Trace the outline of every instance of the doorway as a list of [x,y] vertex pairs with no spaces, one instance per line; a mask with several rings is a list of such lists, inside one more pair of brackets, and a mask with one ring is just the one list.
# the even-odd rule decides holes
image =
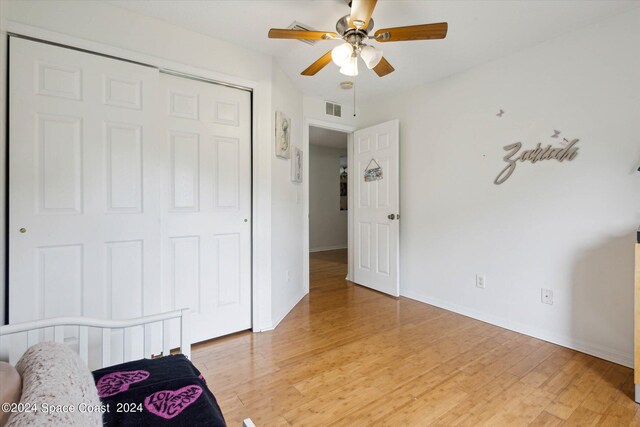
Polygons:
[[[349,172],[353,140],[354,126],[345,125],[307,118],[304,125],[303,145],[309,154],[305,161],[305,176],[306,196],[304,201],[307,214],[304,231],[305,243],[303,247],[303,276],[307,293],[309,289],[310,267],[310,254],[320,254],[324,251],[337,250],[345,251],[347,247],[349,264],[347,279],[351,276],[351,268],[352,252],[350,248],[352,239],[352,212],[348,209],[352,201],[352,184],[349,180]],[[341,226],[340,233],[336,233],[331,239],[319,236],[319,232],[327,223],[323,213],[317,210],[318,202],[317,197],[318,188],[326,187],[331,193],[327,193],[330,200],[323,209],[331,209],[331,213]],[[326,172],[332,184],[318,182],[325,173],[318,173],[318,163],[328,162],[327,157],[333,150],[332,159]],[[346,174],[346,196],[341,195],[341,187],[340,183],[341,167]],[[335,236],[342,236],[342,240],[336,240]],[[346,241],[343,239],[346,231]],[[347,210],[341,210],[341,206]],[[344,185],[342,192],[344,194]]]
[[346,249],[348,245],[348,180],[347,147],[348,133],[314,126],[310,126],[309,131],[309,249],[310,253]]
[[[310,152],[314,144],[309,143],[315,127],[347,134],[347,172],[352,171],[347,180],[347,237],[348,269],[347,280],[396,297],[400,295],[399,282],[399,228],[400,212],[399,195],[400,191],[399,178],[399,120],[393,120],[357,130],[353,127],[324,122],[307,118],[304,129],[304,147]],[[309,292],[309,254],[311,249],[330,249],[330,247],[311,244],[310,222],[313,215],[310,202],[312,196],[313,187],[309,184],[311,176],[307,171],[305,175],[306,189],[305,206],[308,213],[308,219],[305,223],[305,235],[303,276],[306,282],[305,287]],[[305,170],[309,171],[311,167],[308,159]]]

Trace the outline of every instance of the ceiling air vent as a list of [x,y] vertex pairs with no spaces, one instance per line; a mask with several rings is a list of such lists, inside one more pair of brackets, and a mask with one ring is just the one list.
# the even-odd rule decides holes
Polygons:
[[341,117],[341,105],[332,102],[326,101],[326,114],[331,116],[340,117]]
[[[291,24],[286,28],[293,30],[306,31],[316,31],[316,30],[307,25],[295,21]],[[316,42],[316,40],[307,40],[297,39],[302,42],[313,46]]]

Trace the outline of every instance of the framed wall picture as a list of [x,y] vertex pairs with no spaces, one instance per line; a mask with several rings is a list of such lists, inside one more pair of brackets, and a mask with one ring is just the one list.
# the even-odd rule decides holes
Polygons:
[[296,147],[292,147],[291,172],[291,181],[301,183],[303,180],[303,151]]
[[291,154],[290,133],[291,135],[291,122],[290,118],[280,111],[276,111],[275,128],[275,153],[278,158],[289,159]]

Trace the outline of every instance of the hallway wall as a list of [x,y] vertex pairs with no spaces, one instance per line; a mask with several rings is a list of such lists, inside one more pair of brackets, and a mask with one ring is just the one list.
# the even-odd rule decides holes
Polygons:
[[310,252],[347,248],[348,236],[347,210],[340,210],[340,157],[348,155],[346,148],[338,148],[310,145],[309,172],[309,212]]

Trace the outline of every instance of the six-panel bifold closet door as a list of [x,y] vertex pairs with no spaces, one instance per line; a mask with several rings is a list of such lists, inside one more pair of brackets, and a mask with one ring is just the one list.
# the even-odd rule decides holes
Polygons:
[[[156,68],[11,36],[10,40],[9,81],[9,319],[11,323],[58,316],[84,316],[125,319],[188,306],[192,312],[191,340],[197,342],[251,327],[251,92],[165,73]],[[144,350],[160,353],[162,336],[151,327],[130,331],[133,351],[148,357]],[[117,361],[122,352],[121,337],[113,337],[112,360]],[[64,336],[71,345],[77,338],[78,331],[68,327]]]

